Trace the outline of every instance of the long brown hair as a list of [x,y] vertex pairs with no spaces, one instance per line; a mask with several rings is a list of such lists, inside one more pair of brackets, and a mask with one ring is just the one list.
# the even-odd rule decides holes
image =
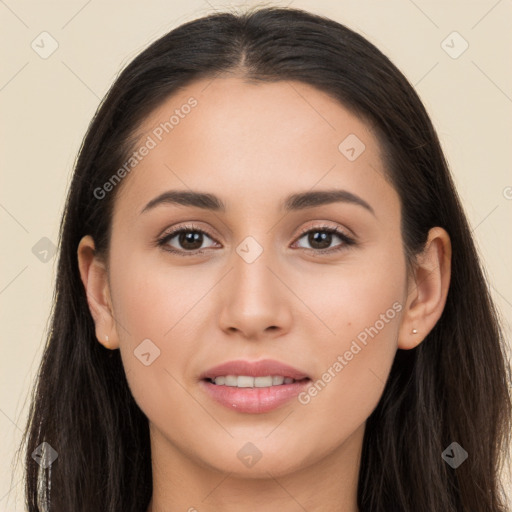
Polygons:
[[[403,245],[410,261],[423,247],[430,227],[441,226],[450,234],[453,249],[451,282],[444,312],[435,327],[417,348],[407,351],[398,350],[380,402],[367,421],[358,486],[358,504],[361,512],[471,512],[498,512],[505,511],[499,477],[503,453],[507,453],[511,421],[510,372],[502,332],[470,231],[434,128],[416,92],[392,62],[363,37],[335,21],[297,9],[272,7],[252,9],[241,14],[217,13],[179,26],[150,45],[123,70],[104,99],[89,127],[77,159],[61,225],[55,297],[48,337],[34,389],[24,438],[25,450],[26,501],[28,511],[85,512],[140,512],[146,510],[152,494],[151,458],[148,422],[130,393],[119,352],[107,350],[98,342],[77,265],[77,245],[86,234],[93,236],[99,254],[108,251],[115,190],[100,200],[95,193],[127,159],[137,128],[150,112],[174,92],[196,80],[233,71],[251,81],[299,80],[327,93],[371,124],[380,141],[387,173],[401,200]],[[441,454],[455,440],[469,453],[468,459],[455,470],[444,461]],[[36,463],[31,453],[45,441],[59,454],[47,469]],[[38,472],[41,488],[38,494]]]

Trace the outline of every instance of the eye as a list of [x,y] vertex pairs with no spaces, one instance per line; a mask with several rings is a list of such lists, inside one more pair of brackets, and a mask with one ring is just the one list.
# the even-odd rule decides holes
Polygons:
[[[155,242],[164,250],[182,256],[191,256],[202,254],[205,248],[203,245],[205,238],[214,241],[212,237],[204,230],[192,224],[179,227],[166,233]],[[307,242],[311,247],[298,246],[301,248],[321,254],[334,252],[342,250],[356,243],[354,239],[349,236],[340,229],[330,226],[320,226],[304,230],[296,241],[299,241],[307,236]],[[330,246],[333,240],[333,236],[341,240],[341,243],[333,247]]]
[[162,247],[166,251],[186,256],[201,254],[204,247],[202,247],[205,237],[211,240],[212,239],[207,232],[194,225],[186,225],[166,233],[160,238],[157,241],[157,245]]
[[[329,253],[338,251],[355,244],[355,240],[342,231],[341,229],[329,226],[318,226],[320,227],[311,228],[303,231],[298,241],[307,236],[306,240],[310,247],[301,247],[309,250],[322,253]],[[333,236],[338,238],[343,242],[334,247],[329,247],[333,240]]]

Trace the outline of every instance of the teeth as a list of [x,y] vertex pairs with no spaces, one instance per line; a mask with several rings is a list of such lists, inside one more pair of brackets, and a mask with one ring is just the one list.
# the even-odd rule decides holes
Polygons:
[[295,382],[293,378],[278,376],[262,376],[258,377],[226,375],[227,376],[219,376],[212,380],[217,385],[224,385],[229,387],[250,388],[256,387],[258,388],[276,386],[284,384],[289,384]]
[[254,387],[255,383],[255,378],[250,376],[238,376],[237,379],[237,386],[240,387]]
[[[238,380],[236,376],[229,375],[224,377],[225,380],[224,385],[229,386],[237,386],[238,384]],[[216,378],[215,381],[216,383]]]

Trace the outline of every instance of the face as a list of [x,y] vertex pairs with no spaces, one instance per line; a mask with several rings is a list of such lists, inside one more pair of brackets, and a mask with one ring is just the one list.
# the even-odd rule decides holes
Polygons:
[[[331,454],[343,452],[352,436],[363,431],[366,420],[378,403],[396,351],[403,304],[407,295],[406,268],[400,228],[400,203],[396,191],[385,178],[378,143],[367,124],[324,93],[299,82],[250,85],[237,77],[196,82],[165,102],[145,120],[140,132],[138,160],[119,186],[115,204],[109,260],[108,284],[115,321],[114,331],[133,396],[149,420],[153,445],[169,453],[178,453],[204,467],[255,477],[269,473],[280,475],[317,462]],[[291,366],[310,379],[273,389],[263,380],[263,388],[235,388],[202,380],[204,371],[234,359],[251,362],[270,359]],[[225,207],[216,209],[161,198],[169,191],[206,193],[216,197]],[[290,201],[290,195],[335,191],[328,201],[325,195]],[[241,454],[262,455],[255,467],[239,463]],[[227,373],[246,376],[250,370]],[[279,368],[262,374],[279,375]]]

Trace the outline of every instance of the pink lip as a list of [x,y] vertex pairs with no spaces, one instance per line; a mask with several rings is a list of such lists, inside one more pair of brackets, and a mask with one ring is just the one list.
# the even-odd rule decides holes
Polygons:
[[[299,394],[311,381],[308,375],[297,369],[274,360],[264,360],[252,362],[239,360],[227,362],[209,369],[201,374],[201,385],[208,395],[220,404],[230,409],[243,413],[264,413],[278,408]],[[280,376],[294,378],[297,382],[261,388],[240,388],[213,384],[209,379],[228,375],[245,375],[254,377],[263,376]]]
[[307,379],[287,384],[262,388],[240,388],[221,385],[217,385],[207,380],[203,380],[199,383],[207,393],[212,398],[220,404],[232,410],[244,413],[264,413],[275,409],[281,406],[296,396],[302,391],[311,383],[310,379]]
[[253,362],[241,360],[230,361],[211,368],[200,375],[199,379],[212,379],[219,376],[234,375],[243,375],[255,377],[262,376],[278,376],[289,377],[298,380],[310,377],[307,374],[295,368],[275,360],[267,359]]

